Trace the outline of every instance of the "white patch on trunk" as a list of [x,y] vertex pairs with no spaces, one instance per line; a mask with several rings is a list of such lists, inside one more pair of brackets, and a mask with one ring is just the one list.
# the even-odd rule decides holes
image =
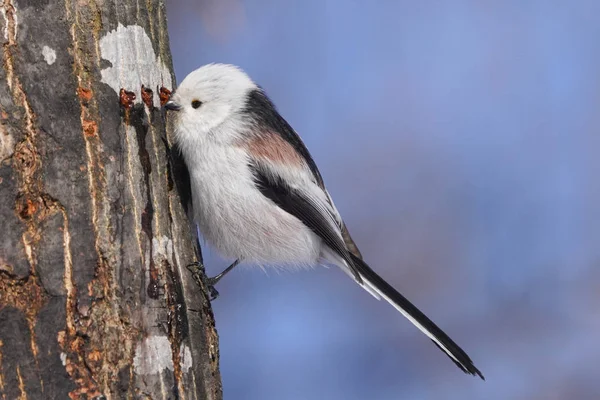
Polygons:
[[101,38],[99,44],[102,57],[112,63],[112,67],[101,70],[102,82],[107,84],[119,95],[121,88],[136,94],[136,102],[141,102],[141,86],[143,85],[153,91],[155,108],[160,106],[159,89],[163,86],[172,91],[172,81],[169,69],[155,53],[150,39],[143,28],[137,25],[124,26],[120,23],[117,28]]
[[[135,372],[139,375],[147,375],[160,374],[166,369],[173,372],[174,368],[172,358],[172,353],[171,344],[166,336],[150,336],[137,345],[133,362]],[[192,366],[192,355],[189,346],[182,344],[180,351],[181,368],[182,372],[188,372]]]
[[52,65],[56,60],[56,54],[55,50],[47,46],[44,46],[42,50],[42,55],[43,55],[46,62],[50,65]]
[[182,344],[182,346],[180,350],[180,358],[181,362],[182,372],[187,372],[192,366],[192,355],[189,346]]
[[152,238],[152,256],[155,261],[159,261],[156,259],[166,259],[172,266],[173,262],[173,243],[171,239],[164,235],[159,238]]
[[139,375],[147,375],[160,374],[166,369],[173,371],[174,367],[173,366],[171,344],[166,336],[151,336],[146,338],[136,346],[135,354],[133,362],[135,372]]
[[0,162],[10,157],[14,153],[15,143],[14,138],[9,132],[4,131],[3,126],[0,130]]

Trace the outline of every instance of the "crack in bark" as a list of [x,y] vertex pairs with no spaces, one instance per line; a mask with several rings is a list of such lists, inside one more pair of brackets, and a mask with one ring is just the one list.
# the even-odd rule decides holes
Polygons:
[[26,400],[28,399],[26,389],[25,391],[25,386],[23,378],[21,374],[20,368],[18,365],[16,368],[16,373],[18,380],[19,384],[18,385],[20,393],[20,395],[17,400]]
[[[68,18],[72,23],[70,31],[73,47],[73,71],[78,83],[78,91],[81,112],[80,119],[86,152],[89,189],[91,195],[92,223],[97,261],[94,278],[88,285],[88,294],[92,300],[87,317],[79,315],[77,308],[77,293],[76,288],[68,295],[67,318],[71,325],[63,337],[63,348],[70,348],[67,359],[67,370],[75,379],[79,387],[69,395],[74,398],[82,394],[100,396],[103,392],[109,392],[119,371],[131,362],[132,348],[140,333],[137,329],[131,326],[117,305],[117,286],[114,274],[117,261],[120,251],[118,241],[114,236],[110,223],[111,207],[109,200],[105,166],[102,159],[104,151],[99,128],[100,117],[99,110],[93,87],[95,81],[91,71],[98,71],[100,63],[99,32],[102,26],[99,10],[94,2],[84,4],[77,1],[67,1],[66,5]],[[93,331],[92,337],[87,334],[92,323],[99,324]],[[80,321],[77,326],[73,325],[74,320]],[[91,49],[89,43],[95,43]],[[105,357],[100,359],[99,353]]]
[[[142,259],[145,259],[144,265],[148,265],[149,277],[149,281],[146,287],[146,293],[151,299],[158,300],[161,295],[161,290],[163,286],[161,283],[162,274],[155,264],[153,245],[154,231],[160,231],[158,227],[153,227],[155,205],[153,199],[152,165],[147,147],[147,137],[150,130],[143,104],[138,104],[130,109],[125,108],[125,121],[126,125],[135,131],[135,137],[137,148],[137,160],[139,160],[143,182],[142,188],[145,189],[145,204],[139,216],[140,220],[139,233],[140,248],[143,248],[143,243],[147,243],[149,256],[147,258],[142,255]],[[141,235],[142,231],[145,235],[145,239]]]
[[[162,273],[165,277],[164,286],[168,311],[168,315],[167,323],[169,340],[171,344],[172,357],[173,361],[173,374],[175,382],[173,389],[174,395],[177,398],[184,395],[182,362],[181,357],[182,344],[184,339],[188,337],[187,326],[188,328],[187,311],[184,301],[180,279],[177,275],[176,270],[176,266],[170,263],[175,261],[167,258],[162,259],[159,265],[162,267]],[[157,141],[157,133],[153,128],[153,124],[150,124],[149,132],[152,142],[153,156],[156,166],[160,165],[159,145],[164,143],[160,140]],[[167,222],[167,226],[160,226],[160,221],[157,217],[156,222],[156,227],[157,231],[166,232],[171,232],[170,227],[172,223],[172,217]],[[153,117],[154,107],[149,107],[144,109],[146,116],[150,121]],[[161,174],[157,170],[156,175],[157,179],[164,179],[163,184],[168,187],[168,179],[166,174]],[[168,161],[165,165],[168,169]],[[174,246],[171,240],[170,245]],[[156,202],[157,198],[152,200]]]
[[[97,124],[89,109],[94,99],[94,95],[91,84],[84,77],[84,66],[81,59],[82,53],[76,32],[79,28],[79,21],[77,7],[74,11],[74,15],[71,14],[71,8],[67,2],[66,7],[67,15],[75,19],[70,30],[73,47],[73,68],[78,84],[77,90],[81,108],[80,118],[85,146],[87,161],[86,169],[88,176],[88,183],[91,196],[92,212],[92,225],[94,229],[94,242],[99,264],[101,259],[101,253],[99,248],[97,227],[98,223],[98,194],[99,188],[98,175],[102,173],[98,164],[99,160],[94,157],[92,141],[98,138],[97,131]],[[67,327],[66,331],[59,332],[58,341],[66,355],[64,362],[67,373],[72,377],[77,387],[68,394],[73,399],[77,398],[82,394],[101,395],[98,383],[94,378],[85,360],[86,347],[83,339],[78,333],[77,321],[81,321],[77,308],[77,289],[73,269],[65,267],[64,280],[67,293],[66,310],[66,317]]]

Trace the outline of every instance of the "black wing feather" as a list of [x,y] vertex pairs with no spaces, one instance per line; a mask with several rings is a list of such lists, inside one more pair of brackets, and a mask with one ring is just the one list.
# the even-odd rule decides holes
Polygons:
[[358,283],[362,284],[362,278],[354,266],[353,260],[342,239],[331,226],[323,217],[317,208],[299,191],[286,184],[281,177],[275,176],[271,173],[266,173],[261,167],[259,163],[252,162],[248,165],[253,173],[256,185],[260,192],[283,210],[297,218],[301,221],[318,236],[323,240],[326,245],[334,251],[346,261],[354,276]]

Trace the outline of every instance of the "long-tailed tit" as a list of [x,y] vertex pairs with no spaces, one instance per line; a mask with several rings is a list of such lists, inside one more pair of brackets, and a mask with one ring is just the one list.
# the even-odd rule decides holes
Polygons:
[[337,265],[367,291],[378,299],[385,299],[435,343],[464,372],[484,378],[467,354],[433,322],[368,266],[363,259],[326,189],[321,175],[312,157],[298,135],[280,114],[261,88],[236,66],[221,64],[209,64],[190,73],[179,86],[165,108],[175,112],[175,137],[190,173],[194,218],[204,237],[223,255],[237,260],[226,272],[241,260],[261,264],[294,265],[313,265],[324,263]]

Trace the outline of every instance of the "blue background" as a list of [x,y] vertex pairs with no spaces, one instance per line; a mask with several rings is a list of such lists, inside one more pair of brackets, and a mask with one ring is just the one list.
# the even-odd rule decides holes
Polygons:
[[[171,0],[167,5],[172,50],[177,80],[208,61],[239,64],[274,100],[282,114],[301,135],[319,165],[334,200],[370,265],[414,302],[464,348],[487,378],[486,382],[463,374],[423,335],[389,305],[375,300],[335,268],[322,268],[290,273],[243,266],[218,284],[221,297],[213,303],[221,345],[221,366],[225,399],[383,399],[452,399],[519,400],[600,399],[600,179],[600,1],[533,0],[393,1],[303,0],[299,1]],[[212,276],[228,263],[205,248],[207,268]]]

